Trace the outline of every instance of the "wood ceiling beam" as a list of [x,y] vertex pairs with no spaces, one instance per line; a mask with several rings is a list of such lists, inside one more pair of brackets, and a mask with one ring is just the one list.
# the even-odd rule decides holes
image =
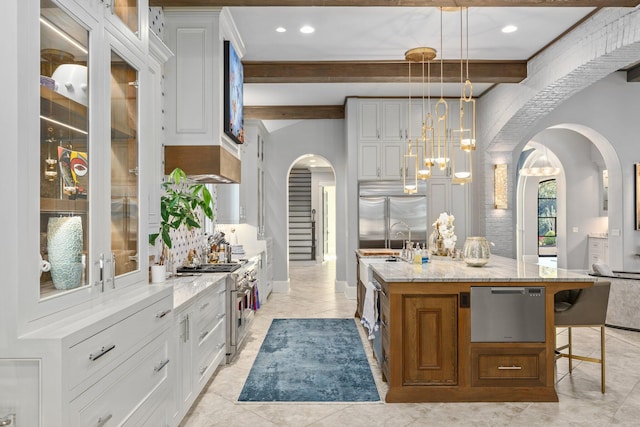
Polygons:
[[275,6],[316,6],[337,7],[341,6],[400,7],[419,7],[423,6],[430,7],[553,7],[634,7],[640,4],[640,0],[149,0],[150,6],[174,7],[205,7],[256,6],[260,7]]
[[244,118],[248,120],[252,119],[257,120],[291,120],[314,119],[344,119],[345,114],[343,105],[306,105],[302,106],[244,106],[243,111]]
[[[351,83],[355,82],[366,83],[400,83],[408,81],[408,62],[382,61],[323,61],[313,62],[291,61],[248,61],[243,63],[244,69],[244,83]],[[477,60],[469,62],[469,76],[471,81],[475,83],[519,83],[527,77],[527,61],[489,61]],[[460,61],[452,60],[443,62],[443,82],[460,82]],[[412,81],[419,83],[422,79],[422,63],[412,63]],[[440,80],[440,62],[434,61],[431,65],[431,82]]]

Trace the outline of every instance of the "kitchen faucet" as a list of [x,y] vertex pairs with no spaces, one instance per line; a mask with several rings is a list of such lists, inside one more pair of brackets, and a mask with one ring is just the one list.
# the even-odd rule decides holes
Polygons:
[[408,232],[408,241],[406,247],[404,245],[404,241],[403,244],[403,253],[405,249],[408,251],[411,249],[411,228],[406,223],[402,221],[398,221],[391,225],[390,230],[391,232],[395,226],[400,225],[404,226]]

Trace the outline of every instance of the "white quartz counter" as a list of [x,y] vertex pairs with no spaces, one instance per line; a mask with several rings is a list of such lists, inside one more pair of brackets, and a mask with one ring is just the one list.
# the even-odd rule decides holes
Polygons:
[[166,281],[166,284],[173,285],[174,309],[178,309],[182,305],[197,297],[198,294],[222,280],[226,280],[226,278],[229,273],[205,273],[195,276],[190,276],[174,277]]
[[410,264],[406,262],[381,262],[371,263],[370,267],[386,282],[458,282],[462,281],[471,282],[535,282],[574,281],[595,282],[594,277],[562,269],[542,266],[531,263],[526,263],[509,258],[492,255],[488,263],[482,267],[470,267],[462,260],[432,260],[424,264]]

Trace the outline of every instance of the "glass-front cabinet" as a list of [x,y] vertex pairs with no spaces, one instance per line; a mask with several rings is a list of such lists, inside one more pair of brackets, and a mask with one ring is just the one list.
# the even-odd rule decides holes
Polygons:
[[33,319],[61,311],[122,287],[147,282],[146,263],[141,264],[148,250],[139,230],[146,230],[141,211],[141,184],[140,153],[141,147],[139,93],[147,54],[138,48],[140,19],[137,0],[108,0],[108,5],[101,4],[107,15],[112,13],[131,30],[129,35],[113,29],[108,16],[102,18],[82,4],[71,0],[40,0],[39,49],[33,53],[39,56],[39,85],[39,235],[40,275],[35,306],[27,316]]

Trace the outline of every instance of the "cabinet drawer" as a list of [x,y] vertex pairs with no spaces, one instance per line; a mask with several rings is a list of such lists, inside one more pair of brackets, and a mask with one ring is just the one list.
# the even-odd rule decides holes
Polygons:
[[199,361],[196,367],[197,372],[195,374],[200,387],[204,387],[210,376],[224,358],[226,354],[226,323],[223,321],[218,323],[214,329],[210,332],[204,341],[202,341],[198,351],[199,357]]
[[545,372],[546,360],[543,347],[503,348],[472,348],[472,386],[545,386]]
[[197,328],[201,329],[215,321],[219,321],[226,315],[225,306],[225,297],[226,287],[223,280],[220,285],[214,285],[213,289],[208,290],[205,295],[198,299],[195,305],[195,314],[197,317]]
[[137,410],[144,410],[147,404],[148,399],[160,398],[166,395],[170,384],[168,379],[169,331],[166,331],[115,369],[106,377],[71,402],[70,407],[70,425],[79,426],[120,425],[134,419],[138,416]]
[[170,327],[172,304],[172,297],[166,297],[159,301],[114,324],[110,325],[100,332],[70,347],[66,359],[66,367],[69,389],[73,389],[82,383],[83,387],[78,392],[87,388],[113,369],[125,358],[130,356],[161,331]]

